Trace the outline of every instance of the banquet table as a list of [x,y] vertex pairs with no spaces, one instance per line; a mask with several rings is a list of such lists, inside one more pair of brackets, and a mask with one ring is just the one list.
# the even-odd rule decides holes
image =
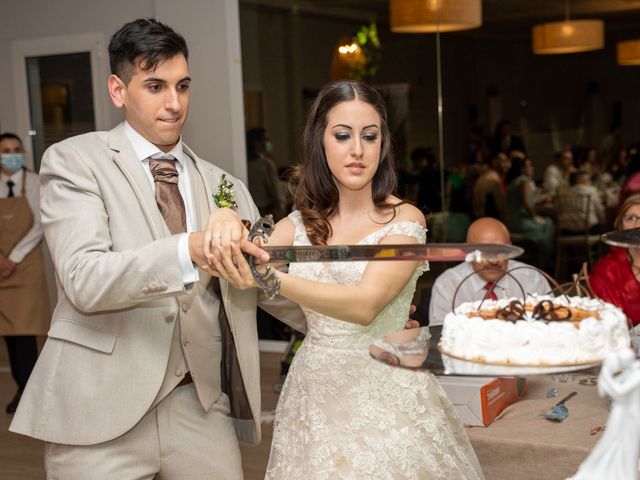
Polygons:
[[[581,385],[579,381],[597,376],[597,368],[589,371],[570,374],[533,376],[528,377],[528,394],[520,400],[505,409],[495,421],[486,427],[465,427],[481,464],[486,480],[541,480],[564,479],[576,473],[578,468],[602,435],[601,431],[591,435],[590,431],[595,427],[605,426],[608,416],[608,399],[599,397],[596,386]],[[550,411],[552,406],[574,390],[578,394],[566,402],[569,413],[568,417],[561,423],[544,419],[543,414]],[[558,396],[546,399],[547,391],[553,387],[557,388]]]

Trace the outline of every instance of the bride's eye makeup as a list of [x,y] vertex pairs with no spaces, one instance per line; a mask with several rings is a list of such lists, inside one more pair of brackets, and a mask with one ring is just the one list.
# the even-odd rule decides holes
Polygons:
[[365,141],[370,142],[375,142],[378,138],[378,134],[376,133],[365,133],[362,137]]
[[334,134],[334,137],[339,141],[343,141],[347,140],[352,137],[351,136],[350,133],[346,132],[338,132]]

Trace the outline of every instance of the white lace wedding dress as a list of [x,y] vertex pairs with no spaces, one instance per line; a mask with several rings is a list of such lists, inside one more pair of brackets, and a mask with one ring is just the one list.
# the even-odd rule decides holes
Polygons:
[[[369,354],[369,345],[384,334],[403,329],[407,318],[417,279],[429,267],[425,265],[417,270],[397,298],[387,306],[369,326],[356,325],[307,310],[308,332],[291,365],[277,406],[271,450],[266,479],[425,479],[470,480],[483,478],[477,458],[453,407],[431,373],[415,372],[391,367],[372,359]],[[292,263],[289,272],[293,275],[320,282],[348,285],[358,284],[367,262],[338,262],[334,263]],[[420,224],[408,222],[397,222],[386,225],[361,240],[360,244],[376,244],[386,235],[408,235],[424,243],[426,232]],[[296,226],[294,245],[310,245],[300,214],[296,211],[289,216]]]

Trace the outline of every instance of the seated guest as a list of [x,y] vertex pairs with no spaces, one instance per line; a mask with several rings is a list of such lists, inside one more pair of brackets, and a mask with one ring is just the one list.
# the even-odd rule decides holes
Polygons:
[[[568,192],[569,195],[583,195],[589,198],[588,218],[586,220],[591,234],[596,234],[600,232],[600,227],[605,221],[605,211],[601,196],[597,188],[592,184],[591,177],[591,173],[584,171],[578,171],[571,174],[570,179],[571,186]],[[585,216],[587,215],[586,204],[585,205],[585,211],[580,211],[579,209],[565,210],[559,213],[558,226],[564,234],[584,233],[585,229]]]
[[473,215],[472,200],[473,188],[478,178],[489,169],[488,158],[488,153],[481,149],[476,149],[469,157],[464,172],[464,183],[466,206],[466,212]]
[[[590,284],[596,296],[621,308],[634,325],[640,324],[640,246],[636,248],[612,248],[610,253],[595,264],[589,277]],[[640,194],[634,194],[626,199],[615,220],[614,225],[615,229],[630,229],[640,227]]]
[[577,170],[582,171],[589,172],[594,178],[600,174],[603,170],[602,165],[599,158],[597,149],[593,147],[583,147],[580,157],[578,161],[578,165]]
[[[528,265],[515,260],[487,262],[464,262],[443,272],[436,280],[432,288],[429,312],[429,325],[441,325],[446,314],[452,310],[452,303],[455,293],[455,307],[465,302],[482,300],[486,296],[490,298],[505,298],[512,297],[523,298],[522,287],[526,293],[538,293],[542,294],[550,292],[551,288],[545,277],[536,270],[529,268],[521,268],[512,272],[513,277],[509,275],[504,275],[506,271],[512,270],[518,267],[528,267]],[[467,231],[467,243],[480,243],[511,244],[510,234],[504,224],[495,219],[487,217],[474,221]],[[474,271],[478,275],[471,275]],[[470,277],[461,284],[470,274]]]
[[506,189],[505,176],[511,165],[509,157],[504,153],[501,152],[493,155],[490,162],[490,168],[480,176],[474,184],[472,197],[474,214],[478,218],[487,216],[501,219],[505,219],[506,209],[506,199],[505,195]]
[[620,191],[619,204],[622,205],[625,199],[631,195],[640,192],[640,153],[636,153],[629,156],[629,162],[626,171],[626,179]]
[[569,187],[569,174],[576,170],[573,161],[573,154],[570,148],[566,148],[554,154],[554,163],[548,166],[545,170],[544,175],[543,188],[546,193],[552,196],[554,196],[560,193],[565,193]]
[[544,267],[549,266],[552,256],[554,245],[554,225],[549,217],[542,217],[536,213],[536,205],[545,199],[538,195],[536,186],[533,177],[534,170],[531,160],[523,156],[512,156],[512,165],[507,175],[507,224],[509,231],[524,234],[536,247],[536,252],[538,256],[537,266]]

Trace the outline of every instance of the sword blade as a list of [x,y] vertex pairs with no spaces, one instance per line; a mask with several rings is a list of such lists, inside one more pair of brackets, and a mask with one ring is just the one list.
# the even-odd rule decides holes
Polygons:
[[516,258],[525,251],[517,246],[502,244],[434,243],[429,244],[415,244],[405,245],[401,244],[377,245],[340,245],[288,246],[284,247],[264,246],[263,249],[271,256],[271,261],[294,262],[328,262],[351,261],[393,261],[426,260],[434,262],[477,261],[496,261]]

